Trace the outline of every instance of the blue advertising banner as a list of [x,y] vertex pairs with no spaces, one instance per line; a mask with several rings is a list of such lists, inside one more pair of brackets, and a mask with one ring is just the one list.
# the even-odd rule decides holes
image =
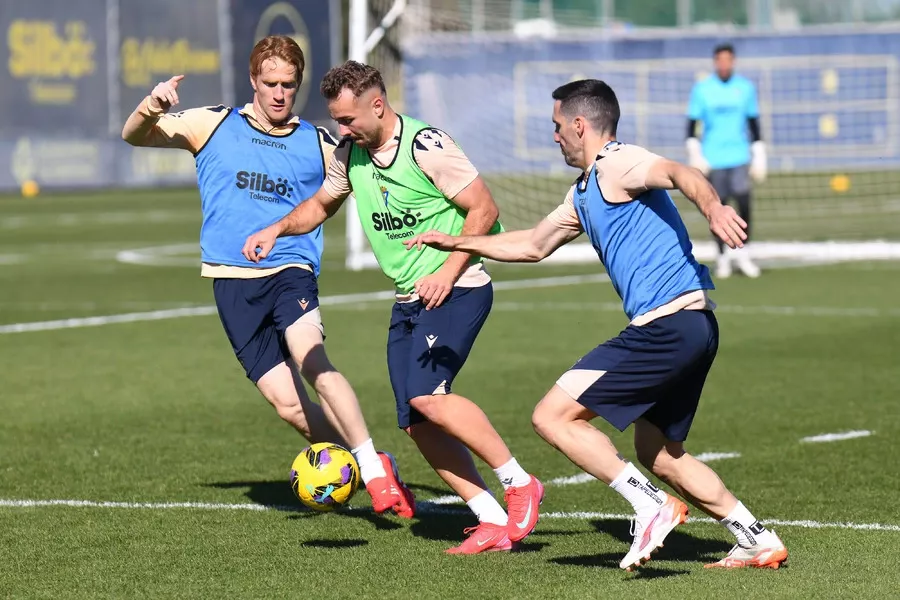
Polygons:
[[[439,127],[447,127],[483,172],[513,173],[566,171],[554,141],[551,119],[553,89],[575,78],[595,78],[607,81],[616,91],[622,111],[618,137],[674,158],[683,158],[687,105],[693,83],[712,72],[712,48],[723,39],[711,37],[639,36],[612,40],[597,36],[552,39],[476,38],[429,36],[410,41],[404,47],[405,97],[408,112]],[[769,143],[770,168],[787,171],[841,168],[896,168],[900,163],[897,141],[900,134],[900,72],[900,33],[837,33],[810,35],[745,35],[732,40],[737,52],[737,70],[757,85],[764,139]]]
[[307,120],[332,126],[318,91],[318,82],[336,60],[341,47],[339,3],[334,0],[192,0],[115,0],[42,0],[38,2],[7,2],[0,4],[0,29],[4,33],[8,55],[0,71],[0,191],[18,190],[24,185],[53,189],[96,188],[119,186],[189,185],[196,180],[194,160],[190,153],[157,149],[133,148],[121,140],[120,133],[126,118],[157,83],[179,73],[186,75],[179,89],[180,108],[226,103],[241,105],[253,98],[248,78],[248,57],[257,39],[274,32],[293,36],[305,51],[307,64],[296,110]]
[[333,127],[326,105],[319,92],[319,84],[327,71],[335,64],[335,37],[340,34],[334,23],[341,18],[335,8],[337,3],[330,0],[235,0],[232,4],[232,31],[235,84],[235,102],[239,105],[250,101],[253,92],[249,82],[249,57],[255,43],[267,35],[274,34],[289,35],[297,41],[304,53],[306,64],[294,111],[307,121]]
[[109,91],[106,54],[107,35],[105,4],[90,0],[72,0],[63,2],[4,3],[0,9],[0,22],[8,51],[6,62],[0,70],[0,188],[18,188],[18,182],[33,180],[76,185],[89,183],[104,185],[114,180],[114,174],[105,170],[107,155],[98,139],[106,136],[109,122]]

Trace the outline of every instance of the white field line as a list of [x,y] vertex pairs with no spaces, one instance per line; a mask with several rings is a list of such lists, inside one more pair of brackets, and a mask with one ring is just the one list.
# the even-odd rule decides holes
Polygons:
[[[796,527],[812,529],[823,529],[830,528],[860,530],[871,530],[900,532],[900,525],[896,524],[840,522],[824,522],[812,520],[793,520],[762,518],[761,522],[768,526],[779,526]],[[550,512],[540,514],[541,519],[597,520],[606,521],[626,521],[632,519],[633,515],[623,514],[592,512]],[[707,517],[695,518],[691,516],[687,522],[712,523],[718,523],[717,520]]]
[[421,502],[433,505],[446,505],[459,504],[463,502],[459,496],[455,495],[446,495],[424,500]]
[[[217,313],[215,305],[202,306],[90,317],[73,318],[57,320],[0,325],[0,334],[31,332],[99,326],[110,324],[165,320],[178,318],[213,315]],[[605,273],[595,275],[566,276],[496,282],[494,286],[494,290],[527,289],[595,283],[609,281]],[[391,291],[383,291],[329,296],[324,296],[320,299],[321,305],[332,306],[393,299],[396,295]]]
[[829,433],[806,437],[803,438],[799,441],[809,443],[824,443],[851,439],[872,436],[874,432],[867,430],[855,430],[851,431],[833,433]]
[[[200,247],[198,241],[173,244],[150,246],[120,250],[114,254],[115,260],[120,263],[160,267],[184,267],[199,268],[201,264]],[[325,246],[343,244],[345,237],[334,235],[324,235]],[[344,262],[325,262],[321,265],[324,267],[330,264],[333,268],[344,269]]]
[[723,453],[713,452],[705,452],[693,456],[694,458],[702,462],[709,462],[726,459],[735,458],[739,458],[742,454],[735,452],[727,452]]
[[[770,306],[766,305],[750,306],[723,304],[717,304],[716,313],[752,314],[778,316],[846,317],[880,318],[893,317],[900,317],[900,309],[892,308],[881,309],[872,307],[829,307],[807,306]],[[552,311],[556,312],[575,311],[588,311],[619,312],[623,311],[621,303],[611,302],[493,302],[492,311]]]
[[162,209],[114,211],[97,213],[89,212],[58,213],[53,215],[33,214],[7,215],[0,218],[0,230],[13,230],[31,228],[64,227],[99,225],[122,225],[136,223],[157,223],[190,222],[196,219],[196,210],[192,207],[181,209]]
[[[264,512],[273,511],[308,512],[297,506],[272,506],[244,503],[166,502],[161,503],[96,501],[67,499],[32,500],[26,499],[0,499],[0,508],[33,508],[56,507],[146,510],[170,510],[174,509]],[[833,528],[840,529],[900,532],[899,524],[836,522],[824,522],[812,520],[789,520],[764,518],[760,520],[767,525],[819,529]],[[541,519],[629,521],[633,515],[612,513],[590,512],[550,512],[541,514]],[[432,502],[425,501],[417,504],[423,513],[441,513],[466,514],[466,510],[450,510],[437,506]],[[688,522],[717,523],[713,518],[691,518]],[[372,509],[366,508],[357,508],[349,510],[365,512]]]
[[[562,486],[582,484],[597,480],[594,476],[588,473],[583,472],[575,475],[559,477],[549,480],[543,485],[547,486]],[[741,457],[740,453],[730,452],[726,453],[710,452],[695,455],[696,459],[704,462]],[[455,495],[447,495],[425,500],[422,502],[438,505],[448,505],[462,503],[462,499]]]
[[67,302],[59,300],[55,301],[34,301],[0,302],[0,309],[38,311],[45,312],[70,310],[74,309],[81,310],[115,309],[128,310],[156,310],[182,308],[195,308],[206,304],[190,301],[117,301],[113,302],[79,301]]
[[582,473],[571,476],[554,478],[548,481],[546,485],[557,486],[575,485],[590,482],[596,480],[594,476],[588,473]]

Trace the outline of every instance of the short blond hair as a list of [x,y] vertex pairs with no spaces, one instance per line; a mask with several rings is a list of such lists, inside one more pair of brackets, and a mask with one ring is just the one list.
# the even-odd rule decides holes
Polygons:
[[273,58],[279,58],[292,65],[295,69],[297,84],[301,84],[305,65],[305,60],[302,50],[295,40],[286,35],[270,35],[260,40],[254,47],[250,56],[250,76],[255,79],[260,73],[264,62]]

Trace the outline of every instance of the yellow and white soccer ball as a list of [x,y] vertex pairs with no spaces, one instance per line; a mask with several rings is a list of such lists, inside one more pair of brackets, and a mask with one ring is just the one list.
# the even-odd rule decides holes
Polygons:
[[329,512],[337,509],[348,503],[358,489],[360,481],[360,473],[358,465],[351,452],[337,444],[323,442],[314,444],[301,451],[292,464],[290,476],[291,487],[298,498],[304,505],[316,511]]

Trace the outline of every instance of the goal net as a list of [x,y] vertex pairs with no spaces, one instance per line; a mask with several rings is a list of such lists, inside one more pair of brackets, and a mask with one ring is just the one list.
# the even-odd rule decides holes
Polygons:
[[[529,228],[560,203],[577,172],[565,164],[553,138],[551,90],[576,78],[599,78],[609,83],[618,95],[622,114],[617,137],[678,161],[685,161],[686,109],[692,85],[711,72],[713,46],[730,40],[737,50],[737,71],[757,85],[762,133],[769,155],[769,178],[754,188],[752,253],[759,259],[822,260],[900,258],[900,216],[898,135],[900,28],[799,30],[789,32],[710,34],[675,29],[625,30],[609,24],[604,28],[576,28],[570,15],[515,14],[516,3],[494,0],[447,2],[433,1],[406,5],[398,38],[401,110],[450,133],[480,171],[496,198],[506,229]],[[686,221],[699,259],[710,260],[716,252],[704,218],[678,194],[673,195]],[[597,260],[593,249],[577,242],[559,250],[551,259],[563,261]],[[361,257],[366,245],[356,242],[357,253],[348,260],[356,267],[375,264]]]

